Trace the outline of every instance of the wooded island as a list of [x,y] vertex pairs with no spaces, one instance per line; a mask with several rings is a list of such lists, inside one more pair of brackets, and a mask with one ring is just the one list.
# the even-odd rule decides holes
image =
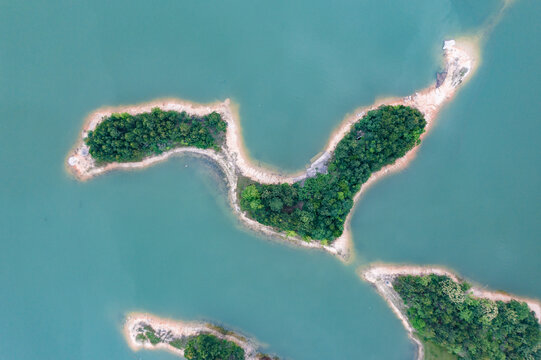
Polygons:
[[306,240],[321,240],[325,245],[341,235],[344,230],[344,222],[354,203],[353,198],[373,173],[392,163],[420,143],[420,136],[424,131],[426,122],[420,111],[411,107],[400,105],[393,106],[387,105],[368,112],[363,118],[356,122],[350,131],[338,144],[328,164],[326,173],[319,173],[315,176],[292,184],[261,184],[251,180],[239,181],[240,206],[252,218],[261,223],[289,233],[293,236],[299,235]]

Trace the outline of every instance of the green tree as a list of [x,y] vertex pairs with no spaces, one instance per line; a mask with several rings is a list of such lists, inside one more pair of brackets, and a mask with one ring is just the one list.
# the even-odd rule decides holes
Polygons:
[[251,185],[246,187],[242,193],[242,202],[244,206],[249,208],[254,211],[259,209],[263,207],[261,204],[261,199],[259,191],[255,185]]
[[541,326],[526,303],[494,301],[487,299],[477,299],[462,291],[470,287],[464,283],[460,284],[445,276],[429,275],[427,276],[400,276],[395,279],[393,285],[407,307],[408,318],[421,337],[444,347],[451,353],[456,354],[465,359],[541,359]]
[[277,197],[273,197],[275,198],[272,198],[269,204],[272,211],[277,212],[281,211],[283,207],[283,203],[281,199]]
[[186,346],[184,356],[190,360],[240,360],[244,359],[244,350],[233,342],[220,339],[213,335],[207,334],[200,334],[200,335],[190,338]]
[[112,114],[98,125],[94,131],[90,131],[85,141],[93,158],[102,163],[139,161],[146,156],[163,152],[179,146],[192,146],[200,148],[213,148],[219,151],[219,145],[223,142],[227,125],[221,118],[220,114],[214,112],[205,117],[188,116],[185,112],[165,111],[155,107],[151,112],[132,115],[126,113],[118,114]]
[[342,235],[345,220],[353,205],[353,198],[372,173],[393,162],[418,144],[426,123],[423,116],[417,109],[403,106],[384,106],[369,112],[353,126],[350,132],[339,142],[329,163],[327,172],[294,184],[275,184],[267,185],[252,183],[240,188],[242,209],[252,218],[261,223],[283,231],[294,231],[305,239],[331,240]]

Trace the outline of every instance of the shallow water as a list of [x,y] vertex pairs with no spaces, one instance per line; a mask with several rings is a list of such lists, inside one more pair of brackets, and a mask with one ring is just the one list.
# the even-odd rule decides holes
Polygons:
[[0,331],[0,359],[173,359],[172,355],[150,351],[132,353],[119,333],[125,312],[141,310],[172,318],[209,320],[231,326],[269,345],[265,350],[293,359],[411,359],[414,349],[401,325],[377,294],[355,275],[355,265],[373,260],[444,264],[483,284],[520,294],[541,297],[539,255],[540,171],[535,165],[540,153],[535,139],[541,127],[535,106],[541,83],[535,75],[541,54],[537,18],[541,5],[532,1],[520,1],[510,9],[483,48],[483,63],[477,74],[445,109],[410,168],[375,185],[365,195],[351,222],[357,255],[355,264],[348,267],[326,254],[274,243],[242,228],[229,209],[220,174],[203,159],[177,158],[143,171],[115,172],[82,184],[65,174],[63,160],[79,133],[85,114],[100,106],[133,103],[169,95],[203,102],[230,97],[238,103],[247,146],[254,159],[288,171],[302,168],[325,144],[329,134],[347,112],[385,95],[406,95],[431,83],[440,61],[442,39],[475,30],[500,6],[498,1],[459,2],[418,0],[394,4],[383,2],[364,3],[284,2],[134,2],[0,2],[0,164],[2,168],[0,194],[0,316],[5,324]]

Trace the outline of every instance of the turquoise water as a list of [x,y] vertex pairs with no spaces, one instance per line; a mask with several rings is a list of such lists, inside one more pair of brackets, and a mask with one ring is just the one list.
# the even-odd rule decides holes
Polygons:
[[520,294],[541,297],[539,256],[540,170],[535,166],[540,154],[536,139],[541,127],[535,104],[541,91],[541,79],[535,75],[541,55],[539,19],[541,3],[523,0],[512,7],[484,46],[483,64],[476,75],[447,107],[410,168],[377,184],[366,193],[352,220],[357,259],[350,267],[323,253],[294,248],[267,240],[242,228],[228,207],[221,175],[205,161],[184,156],[143,171],[112,173],[81,184],[64,172],[65,156],[77,137],[85,114],[100,106],[140,102],[168,95],[204,102],[231,97],[239,106],[247,146],[254,159],[288,171],[301,168],[324,146],[329,134],[347,112],[384,95],[406,95],[430,83],[439,64],[441,41],[449,35],[468,33],[485,22],[499,8],[499,1],[418,1],[399,2],[342,3],[273,1],[195,2],[184,1],[0,2],[0,240],[0,318],[5,321],[0,332],[0,359],[173,359],[172,354],[130,351],[119,332],[126,311],[141,310],[172,318],[209,320],[231,326],[269,345],[266,350],[291,359],[412,359],[414,349],[401,325],[377,294],[354,274],[356,265],[374,260],[444,264],[481,283]]
[[[535,17],[541,13],[541,4],[520,0],[503,18],[484,46],[483,62],[474,78],[442,112],[434,131],[425,141],[412,165],[398,176],[386,178],[368,192],[353,217],[352,225],[357,251],[363,255],[363,261],[383,260],[397,262],[432,263],[446,265],[483,284],[510,292],[541,298],[541,264],[540,260],[541,208],[541,171],[537,165],[541,154],[537,137],[541,130],[541,117],[536,110],[541,88],[541,77],[536,75],[541,54],[541,46],[528,40],[541,37],[541,29],[535,22]],[[393,227],[381,227],[381,219],[386,219]]]

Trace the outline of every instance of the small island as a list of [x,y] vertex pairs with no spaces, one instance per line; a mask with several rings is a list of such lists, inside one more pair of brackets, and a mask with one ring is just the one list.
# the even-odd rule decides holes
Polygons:
[[258,345],[254,342],[237,333],[219,326],[202,322],[192,322],[176,321],[160,318],[149,314],[139,313],[133,313],[128,315],[124,325],[124,333],[129,346],[135,351],[143,348],[152,350],[159,349],[166,350],[190,360],[280,360],[275,356],[271,356],[257,351]]
[[374,265],[366,269],[359,269],[360,276],[373,285],[401,320],[410,337],[418,346],[417,360],[442,358],[449,359],[537,359],[541,357],[541,303],[535,300],[513,296],[505,293],[485,290],[459,278],[450,271],[437,267]]
[[133,106],[100,109],[89,115],[78,142],[67,158],[68,169],[80,180],[86,180],[114,169],[129,169],[144,168],[173,156],[187,153],[208,158],[215,162],[223,172],[228,183],[230,204],[242,222],[250,228],[275,238],[280,238],[300,246],[323,249],[337,256],[344,261],[351,259],[351,237],[349,226],[351,211],[363,190],[383,176],[403,168],[415,155],[416,147],[428,131],[442,106],[453,97],[457,89],[475,70],[477,48],[472,42],[449,40],[444,43],[444,70],[438,74],[432,86],[407,97],[381,100],[371,106],[357,109],[352,115],[348,115],[331,137],[326,148],[305,170],[295,174],[285,175],[254,165],[246,155],[243,144],[238,116],[229,100],[219,103],[200,105],[175,99],[165,99]]
[[306,241],[317,240],[325,246],[343,234],[345,221],[354,203],[353,199],[372,174],[393,163],[398,159],[405,156],[407,152],[420,143],[420,136],[424,131],[426,122],[422,113],[414,108],[402,105],[384,105],[365,114],[339,142],[328,162],[324,164],[326,169],[312,177],[308,177],[292,184],[262,184],[246,178],[239,182],[239,188],[241,209],[250,217],[260,223],[285,232],[292,237],[299,235]]

